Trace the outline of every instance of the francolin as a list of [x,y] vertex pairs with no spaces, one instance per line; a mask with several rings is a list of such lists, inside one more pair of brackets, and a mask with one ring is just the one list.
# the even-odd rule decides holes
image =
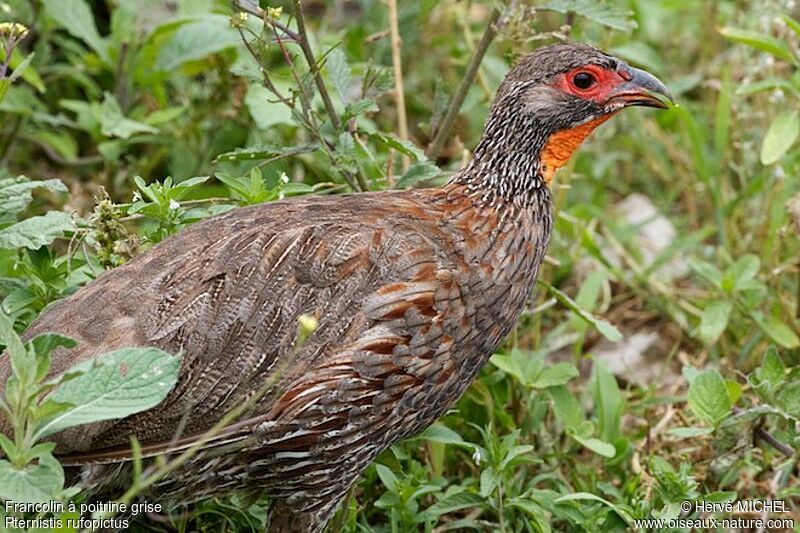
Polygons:
[[[386,191],[322,197],[308,196],[237,209],[193,225],[101,277],[48,309],[26,332],[26,338],[51,330],[77,339],[78,347],[54,353],[51,376],[81,361],[126,346],[153,346],[182,355],[180,380],[160,406],[128,417],[67,430],[52,436],[63,464],[97,494],[117,496],[130,480],[130,436],[142,443],[145,458],[185,449],[227,413],[267,388],[251,409],[207,442],[199,454],[151,488],[150,501],[183,503],[237,491],[265,491],[271,500],[270,531],[321,531],[363,470],[387,447],[426,428],[456,402],[517,321],[534,284],[553,226],[550,179],[594,128],[628,106],[667,107],[668,89],[656,78],[586,44],[559,44],[542,48],[520,60],[499,86],[482,137],[470,161],[443,187],[422,190]],[[315,317],[319,327],[300,344],[298,320],[303,314]],[[4,384],[11,370],[7,356],[0,361],[0,384]],[[0,419],[0,431],[10,431]]]

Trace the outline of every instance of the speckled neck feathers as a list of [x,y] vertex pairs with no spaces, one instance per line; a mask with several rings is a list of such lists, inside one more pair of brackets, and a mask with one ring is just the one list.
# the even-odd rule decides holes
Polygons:
[[475,198],[482,204],[511,203],[519,207],[541,204],[543,195],[548,195],[540,156],[549,134],[545,126],[538,121],[534,115],[524,112],[519,105],[509,105],[508,98],[503,101],[496,102],[487,121],[482,138],[475,150],[472,160],[454,176],[451,182],[465,185],[470,192],[470,196]]

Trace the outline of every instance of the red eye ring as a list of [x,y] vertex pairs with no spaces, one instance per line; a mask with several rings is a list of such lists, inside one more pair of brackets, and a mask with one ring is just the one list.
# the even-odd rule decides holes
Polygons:
[[581,70],[571,76],[571,84],[577,89],[581,91],[587,91],[593,88],[597,84],[598,80],[594,74],[585,70]]

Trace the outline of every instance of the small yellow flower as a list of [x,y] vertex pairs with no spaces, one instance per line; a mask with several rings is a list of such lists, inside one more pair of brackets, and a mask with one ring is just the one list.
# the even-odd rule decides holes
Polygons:
[[29,31],[27,27],[19,23],[13,22],[4,22],[0,24],[0,38],[7,39],[18,40],[23,38],[27,35]]
[[266,11],[266,15],[268,19],[277,20],[282,15],[283,9],[282,7],[267,7]]
[[229,21],[231,28],[240,28],[244,25],[248,18],[248,14],[242,11],[235,14],[230,17]]

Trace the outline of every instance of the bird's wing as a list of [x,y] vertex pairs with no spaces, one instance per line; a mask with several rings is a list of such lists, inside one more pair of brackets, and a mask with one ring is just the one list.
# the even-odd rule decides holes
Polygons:
[[[27,337],[43,331],[57,331],[79,339],[79,348],[54,354],[53,374],[79,361],[126,345],[154,345],[183,356],[179,382],[160,406],[124,419],[70,429],[54,436],[61,451],[93,452],[127,444],[131,434],[155,452],[168,448],[187,446],[230,410],[246,401],[267,380],[274,379],[279,386],[262,399],[251,421],[239,421],[222,431],[218,441],[235,440],[251,432],[254,423],[297,422],[323,401],[354,402],[372,406],[399,399],[412,383],[451,372],[446,365],[430,365],[437,349],[443,352],[452,341],[442,330],[442,313],[459,297],[451,255],[444,252],[448,239],[429,214],[406,196],[396,195],[388,211],[377,210],[369,195],[358,195],[336,202],[324,199],[239,210],[197,225],[95,281],[46,313],[30,328]],[[319,319],[317,331],[298,348],[298,318],[305,314]],[[333,413],[318,425],[317,432],[343,422],[342,414]],[[179,426],[187,437],[175,441]]]

